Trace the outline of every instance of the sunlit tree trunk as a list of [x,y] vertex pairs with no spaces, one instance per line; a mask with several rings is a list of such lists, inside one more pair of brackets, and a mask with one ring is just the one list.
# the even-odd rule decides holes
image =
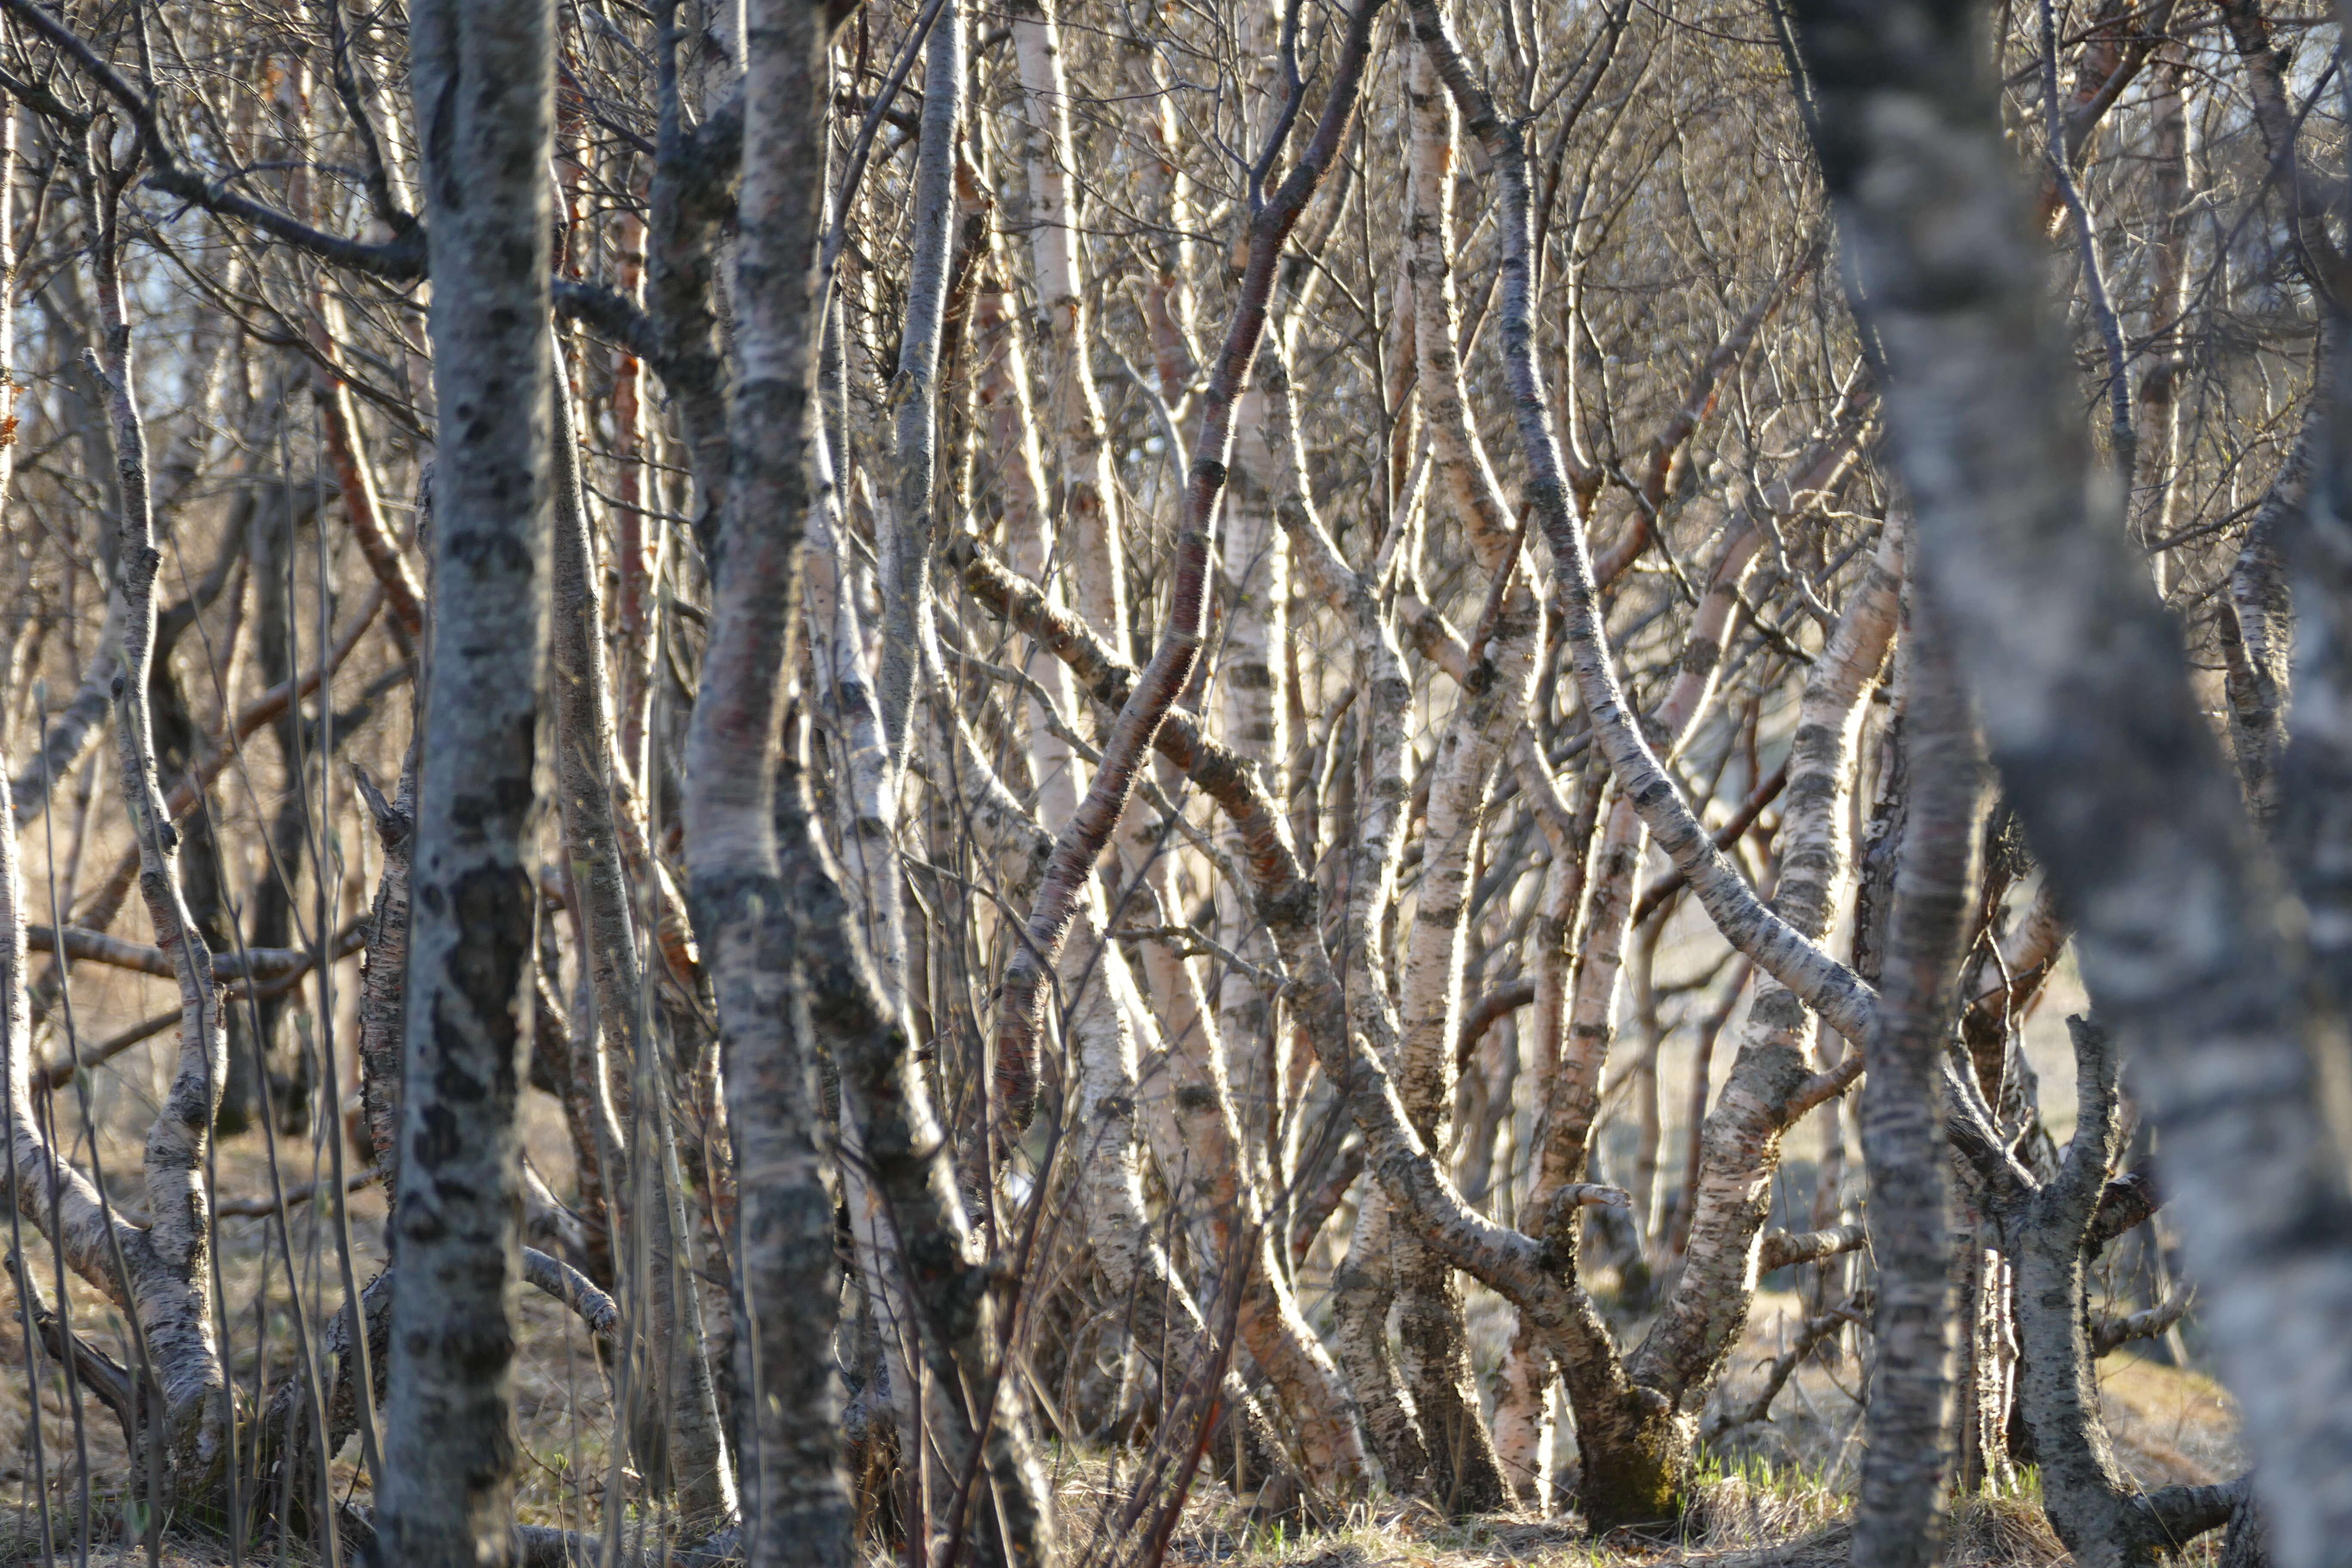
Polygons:
[[1123,542],[1111,454],[1104,436],[1101,399],[1095,384],[1079,249],[1079,223],[1072,185],[1074,158],[1068,124],[1068,89],[1055,0],[1022,0],[1013,7],[1013,30],[1028,129],[1024,154],[1030,211],[1030,244],[1035,286],[1047,431],[1059,473],[1058,534],[1066,530],[1065,555],[1072,574],[1074,607],[1117,647],[1126,647],[1127,629]]

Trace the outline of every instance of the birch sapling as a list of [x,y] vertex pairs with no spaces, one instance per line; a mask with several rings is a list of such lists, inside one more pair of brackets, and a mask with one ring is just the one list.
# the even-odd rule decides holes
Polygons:
[[673,1489],[688,1531],[701,1534],[725,1524],[736,1512],[735,1482],[720,1431],[691,1252],[689,1216],[675,1174],[678,1159],[668,1096],[659,1087],[667,1062],[646,984],[636,900],[620,836],[616,741],[604,647],[603,603],[580,464],[580,434],[559,340],[552,348],[553,524],[550,574],[552,616],[553,720],[560,820],[584,933],[593,1027],[603,1042],[579,1041],[580,1048],[626,1061],[637,1068],[636,1082],[655,1091],[632,1096],[634,1141],[648,1161],[637,1166],[639,1191],[624,1203],[625,1224],[640,1228],[646,1260],[645,1287],[655,1353],[667,1360],[653,1384],[672,1396],[641,1431],[639,1463],[660,1488]]
[[[225,1384],[210,1300],[213,1236],[205,1158],[228,1066],[222,994],[208,946],[190,913],[175,865],[179,840],[159,783],[149,690],[158,618],[153,591],[162,563],[153,516],[144,424],[138,403],[121,268],[121,185],[110,172],[93,176],[97,206],[91,268],[101,341],[93,363],[105,394],[121,509],[116,553],[117,591],[122,602],[121,666],[112,684],[118,784],[135,841],[138,888],[180,993],[179,1047],[170,1089],[148,1133],[142,1158],[152,1222],[132,1250],[114,1254],[135,1318],[134,1344],[160,1408],[150,1407],[137,1436],[143,1453],[150,1548],[184,1479],[202,1484],[226,1454],[230,1415],[219,1395]],[[110,1247],[123,1238],[110,1228]]]
[[1060,470],[1055,533],[1072,567],[1074,608],[1116,646],[1126,645],[1124,546],[1116,479],[1090,355],[1092,337],[1085,305],[1078,222],[1070,176],[1075,164],[1068,122],[1068,92],[1055,0],[1021,0],[1012,7],[1013,41],[1027,123],[1024,159],[1030,205],[1031,248],[1037,301],[1036,334],[1049,397],[1044,409],[1049,443]]
[[733,285],[739,363],[727,395],[722,448],[732,461],[720,509],[710,628],[688,739],[684,813],[694,919],[718,1004],[728,1121],[738,1192],[734,1300],[739,1456],[746,1560],[756,1568],[837,1568],[851,1559],[854,1510],[836,1436],[840,1394],[831,1347],[838,1310],[831,1188],[819,1131],[815,1052],[802,996],[787,850],[778,835],[784,709],[793,693],[803,538],[812,491],[821,316],[814,274],[823,223],[824,119],[829,73],[824,10],[803,0],[762,0],[746,8],[742,188]]

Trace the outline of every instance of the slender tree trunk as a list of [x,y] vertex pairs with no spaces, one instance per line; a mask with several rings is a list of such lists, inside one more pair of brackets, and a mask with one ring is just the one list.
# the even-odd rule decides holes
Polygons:
[[[897,1004],[903,1005],[907,968],[895,821],[897,795],[870,671],[865,627],[856,605],[864,584],[841,543],[829,447],[821,425],[810,448],[817,466],[808,519],[807,570],[811,670],[835,732],[833,809],[845,856],[844,876],[859,889],[860,930]],[[919,1356],[908,1354],[913,1331],[908,1296],[886,1205],[865,1165],[856,1119],[835,1117],[840,1144],[835,1164],[849,1215],[859,1289],[887,1367],[866,1369],[885,1384],[899,1455],[906,1456],[921,1432]],[[869,1430],[882,1410],[878,1391],[861,1399]],[[873,1501],[861,1492],[859,1509],[870,1511]]]
[[320,417],[320,433],[334,471],[351,534],[372,572],[385,589],[388,607],[405,637],[412,639],[424,634],[424,592],[404,551],[386,527],[373,466],[362,449],[352,400],[345,382],[329,369],[346,332],[339,303],[324,287],[313,287],[312,343],[321,361],[313,367],[313,393]]
[[[659,630],[656,608],[656,581],[666,545],[666,526],[658,520],[659,470],[647,463],[654,451],[646,410],[647,382],[644,362],[634,353],[613,351],[611,401],[615,492],[614,551],[618,579],[615,674],[619,754],[640,800],[650,796],[650,732]],[[634,208],[619,215],[615,248],[615,288],[633,303],[641,302],[646,256],[647,226]]]
[[[1533,930],[1535,994],[1525,1037],[1533,1057],[1532,1085],[1538,1106],[1558,1104],[1563,1052],[1582,944],[1579,926],[1604,790],[1588,773],[1576,781],[1576,803],[1562,795],[1531,730],[1523,730],[1514,742],[1513,769],[1524,795],[1538,812],[1553,855]],[[1522,1321],[1507,1352],[1495,1416],[1498,1452],[1521,1495],[1549,1511],[1555,1416],[1555,1378],[1540,1338]],[[1540,1117],[1532,1120],[1537,1160],[1546,1146]]]
[[[925,644],[931,638],[930,565],[934,546],[934,504],[938,493],[940,389],[937,384],[956,231],[955,150],[965,64],[961,0],[942,0],[928,39],[922,117],[915,178],[915,213],[908,298],[898,360],[888,395],[896,417],[897,476],[881,544],[884,611],[879,650],[878,706],[894,782],[905,768]],[[876,884],[898,877],[894,863],[863,868],[869,881],[864,892],[895,912],[897,891]],[[895,804],[896,785],[886,795]]]
[[1358,1212],[1347,1250],[1329,1284],[1335,1357],[1358,1393],[1367,1438],[1379,1458],[1392,1491],[1418,1493],[1428,1488],[1431,1460],[1419,1415],[1389,1340],[1388,1321],[1396,1299],[1392,1215],[1387,1193],[1369,1183],[1360,1194]]
[[695,125],[688,122],[680,56],[700,57],[702,34],[679,26],[680,0],[662,0],[655,6],[656,128],[654,169],[649,189],[646,297],[663,355],[663,380],[677,404],[695,497],[691,533],[708,553],[716,542],[730,489],[730,375],[717,307],[721,234],[734,211],[734,175],[751,165],[747,157],[726,156],[725,139],[743,135],[744,118],[721,107]]
[[529,859],[547,613],[545,566],[551,518],[551,356],[548,331],[554,7],[541,3],[482,12],[429,0],[412,14],[412,89],[426,153],[435,387],[441,425],[435,498],[434,609],[413,867],[401,1188],[394,1222],[396,1259],[384,1476],[378,1491],[376,1561],[391,1565],[510,1562],[517,1443],[511,1400],[515,1343],[509,1294],[520,1269],[520,1168],[517,1115],[537,896]]
[[1887,972],[1879,1025],[1865,1049],[1866,1073],[1861,1098],[1862,1141],[1870,1179],[1869,1226],[1876,1272],[1874,1331],[1876,1342],[1853,1553],[1859,1568],[1935,1568],[1942,1554],[1950,1457],[1944,1445],[1953,1357],[1951,1260],[1947,1234],[1947,1167],[1940,1125],[1940,1059],[1949,1034],[1955,976],[1972,893],[1983,769],[1971,715],[1932,605],[1917,611],[1908,696],[1915,790],[1889,931]]
[[2152,271],[2147,331],[2155,353],[2137,388],[2139,471],[2134,476],[2133,530],[2143,549],[2148,552],[2158,594],[2167,594],[2172,577],[2167,550],[2179,500],[2178,481],[2184,426],[2180,387],[2188,364],[2182,325],[2188,304],[2191,211],[2189,201],[2188,134],[2182,91],[2188,69],[2179,44],[2168,43],[2159,51],[2148,97],[2151,134],[2148,153],[2157,207],[2156,230],[2150,247]]
[[[255,650],[266,678],[291,679],[296,676],[292,601],[295,541],[303,520],[295,485],[275,475],[257,494],[247,548],[253,592]],[[257,946],[286,945],[293,940],[296,889],[309,847],[301,791],[279,805],[271,826],[273,874],[261,879],[254,895],[249,938]],[[253,1025],[244,1060],[233,1060],[224,1100],[222,1131],[243,1130],[257,1102],[258,1084],[268,1077],[274,1095],[290,1086],[280,1079],[278,1047],[290,996],[262,998],[251,1015]],[[271,727],[280,763],[289,778],[300,777],[304,766],[299,705],[290,703]],[[278,1101],[281,1126],[293,1132],[302,1096],[289,1094]],[[395,1086],[399,1071],[398,1019],[395,1014],[390,1063]],[[389,976],[395,1000],[404,983],[404,966]]]
[[144,1449],[151,1552],[182,1481],[204,1485],[226,1454],[229,1412],[219,1396],[226,1384],[211,1306],[213,1226],[204,1165],[226,1068],[226,1040],[213,955],[191,916],[177,870],[177,839],[159,783],[149,697],[157,621],[154,589],[161,564],[150,487],[146,435],[138,402],[120,250],[120,187],[99,194],[91,265],[100,331],[98,368],[109,400],[109,426],[121,505],[114,567],[122,604],[121,668],[112,687],[119,784],[137,849],[137,886],[180,995],[179,1048],[171,1085],[148,1133],[142,1161],[152,1220],[135,1253],[119,1256],[138,1321],[135,1336],[143,1377],[152,1379],[162,1407],[144,1410],[137,1436]]
[[1160,49],[1129,49],[1127,76],[1135,95],[1133,139],[1142,156],[1143,211],[1166,227],[1149,241],[1155,271],[1145,289],[1145,310],[1160,395],[1172,405],[1181,400],[1196,366],[1193,330],[1192,265],[1198,247],[1188,237],[1194,219],[1189,182],[1181,157],[1185,143],[1171,93],[1169,68]]
[[579,431],[559,353],[553,392],[553,525],[551,577],[555,768],[566,852],[580,910],[593,1014],[577,1046],[592,1048],[591,1032],[640,1069],[635,1080],[655,1091],[633,1096],[645,1194],[654,1205],[625,1205],[626,1223],[642,1228],[649,1259],[646,1285],[653,1352],[667,1363],[654,1387],[672,1395],[649,1424],[656,1451],[639,1453],[639,1463],[656,1485],[674,1492],[688,1532],[698,1536],[726,1522],[736,1512],[735,1481],[720,1433],[693,1264],[688,1215],[678,1187],[664,1176],[678,1165],[669,1096],[660,1087],[662,1047],[645,987],[635,898],[621,842],[616,809],[615,739],[604,650],[603,603],[580,470]]
[[[2284,554],[2304,527],[2311,478],[2325,434],[2328,399],[2314,394],[2294,446],[2258,507],[2231,572],[2228,611],[2216,620],[2223,657],[2232,753],[2250,814],[2258,830],[2271,832],[2279,808],[2279,772],[2287,743],[2286,721],[2293,682],[2294,610]],[[2341,337],[2324,332],[2315,377],[2320,382],[2330,376]]]
[[803,0],[761,0],[748,8],[742,189],[734,294],[741,371],[730,390],[727,437],[735,466],[725,501],[711,628],[688,739],[686,826],[696,924],[717,995],[736,1184],[735,1345],[746,1556],[752,1565],[839,1565],[851,1560],[853,1509],[835,1431],[839,1397],[832,1342],[837,1313],[833,1195],[819,1140],[816,1062],[791,926],[794,896],[777,829],[783,711],[792,690],[803,525],[810,503],[820,322],[812,279],[823,221],[824,117],[829,78],[824,11]]
[[[1227,745],[1256,763],[1275,799],[1286,798],[1287,738],[1280,654],[1288,634],[1288,542],[1275,516],[1299,460],[1286,378],[1289,331],[1303,290],[1311,290],[1319,279],[1284,269],[1254,375],[1236,408],[1232,468],[1223,505],[1217,554],[1222,574],[1218,628],[1222,644],[1216,682]],[[1288,1180],[1281,1163],[1284,1039],[1277,997],[1254,976],[1228,970],[1212,989],[1218,1005],[1219,1039],[1244,1141],[1239,1152],[1255,1178],[1278,1188]],[[1242,69],[1256,79],[1240,81],[1239,130],[1247,156],[1255,159],[1276,123],[1282,99],[1265,89],[1276,79],[1279,48],[1274,6],[1265,0],[1248,0],[1230,11]],[[1246,916],[1234,889],[1219,884],[1218,919],[1234,950],[1260,967],[1275,967],[1261,923]],[[1192,227],[1186,214],[1171,208],[1167,220],[1172,234]]]
[[[1280,488],[1275,511],[1316,589],[1354,634],[1353,650],[1364,717],[1352,769],[1353,832],[1333,839],[1343,871],[1343,955],[1350,1023],[1391,1071],[1397,1064],[1399,1025],[1389,967],[1388,915],[1391,910],[1409,789],[1404,775],[1406,718],[1412,696],[1393,628],[1366,579],[1346,564],[1316,511],[1297,445],[1293,390],[1276,345],[1269,344],[1257,367]],[[1402,1373],[1388,1341],[1387,1318],[1396,1296],[1396,1240],[1387,1197],[1368,1193],[1359,1205],[1354,1233],[1334,1281],[1335,1354],[1361,1401],[1366,1433],[1394,1489],[1422,1489],[1429,1484],[1430,1451],[1421,1413],[1398,1380]],[[1459,1410],[1461,1400],[1438,1393],[1438,1401]],[[1458,1416],[1444,1423],[1453,1432],[1465,1429]],[[1246,846],[1251,827],[1236,820]],[[1453,1384],[1452,1366],[1439,1381]]]
[[[141,1238],[135,1229],[106,1210],[94,1184],[57,1152],[44,1131],[34,1103],[35,1043],[27,994],[26,918],[13,793],[29,780],[36,797],[27,817],[43,809],[55,780],[43,768],[63,773],[80,753],[81,741],[60,751],[54,721],[32,763],[0,801],[0,1063],[5,1063],[8,1195],[23,1223],[45,1237],[66,1264],[121,1309],[132,1309],[131,1286],[118,1265],[136,1257]],[[0,393],[8,417],[16,417],[21,389],[15,376],[15,289],[0,294]],[[0,698],[13,705],[18,689],[18,628],[13,617],[0,627],[0,674],[7,680]],[[16,253],[12,193],[0,186],[0,277],[14,278]],[[0,100],[0,165],[13,169],[16,155],[16,105]],[[102,648],[110,658],[120,646],[124,600],[110,592]],[[17,444],[0,444],[0,508],[11,508]],[[104,717],[107,686],[100,685],[98,717]]]
[[[1433,1150],[1446,1146],[1454,1096],[1471,878],[1505,745],[1527,719],[1545,619],[1540,603],[1521,579],[1520,544],[1464,402],[1450,269],[1453,112],[1422,51],[1412,53],[1410,262],[1421,398],[1454,517],[1489,584],[1460,696],[1432,762],[1422,875],[1413,923],[1405,941],[1400,986],[1399,1088],[1423,1142]],[[1485,1512],[1504,1507],[1514,1494],[1483,1416],[1470,1363],[1461,1291],[1448,1262],[1408,1232],[1397,1250],[1405,1368],[1434,1468],[1433,1489],[1448,1512]]]
[[[1043,457],[1028,389],[1030,370],[1023,324],[1000,278],[997,287],[983,286],[975,302],[973,322],[977,352],[971,380],[997,479],[993,488],[1003,515],[1003,546],[1009,564],[1063,603],[1052,568],[1055,543]],[[1072,713],[1070,683],[1063,663],[1032,643],[1024,650],[1023,668],[1045,694],[1029,699],[1030,751],[1040,816],[1046,822],[1065,822],[1075,810],[1085,782],[1082,763],[1056,728]],[[1000,271],[1006,262],[992,233],[992,268]]]
[[1029,195],[1031,243],[1045,384],[1051,391],[1045,416],[1060,473],[1060,501],[1055,516],[1075,578],[1073,602],[1079,614],[1116,647],[1127,646],[1123,546],[1111,454],[1103,433],[1103,411],[1091,364],[1092,338],[1085,308],[1072,179],[1074,161],[1068,125],[1069,89],[1066,79],[1055,0],[1021,0],[1013,7],[1014,44],[1029,128],[1024,156]]
[[[1227,744],[1255,763],[1269,793],[1286,799],[1288,740],[1279,659],[1288,634],[1289,577],[1286,542],[1273,515],[1272,495],[1288,454],[1274,449],[1275,426],[1265,408],[1268,395],[1261,384],[1245,393],[1236,411],[1233,471],[1223,505],[1218,550],[1221,647],[1214,680]],[[1279,1184],[1281,1092],[1279,1007],[1267,987],[1247,973],[1226,972],[1216,985],[1218,1037],[1245,1140],[1240,1152],[1259,1177]],[[1237,890],[1220,881],[1217,891],[1220,925],[1234,951],[1264,968],[1273,953],[1261,927],[1241,906]],[[1279,323],[1270,324],[1261,368],[1278,353]]]
[[[1814,1090],[1813,1018],[1795,992],[1769,978],[1759,980],[1726,1081],[1706,1126],[1698,1184],[1685,1198],[1693,1209],[1684,1267],[1661,1317],[1634,1359],[1637,1379],[1667,1391],[1687,1410],[1704,1398],[1743,1329],[1753,1291],[1751,1258],[1764,1226],[1769,1176],[1778,1164],[1780,1143]],[[1797,931],[1818,941],[1829,929],[1847,875],[1855,743],[1869,694],[1875,685],[1897,622],[1903,524],[1889,521],[1875,554],[1807,677],[1788,770],[1780,862],[1771,906]]]

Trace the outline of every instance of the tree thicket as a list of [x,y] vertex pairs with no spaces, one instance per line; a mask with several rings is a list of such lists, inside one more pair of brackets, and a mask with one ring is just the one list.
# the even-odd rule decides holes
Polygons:
[[[2147,1563],[2228,1522],[2231,1558],[2312,1568],[2352,1552],[2352,1171],[2341,492],[2352,433],[2337,23],[2256,3],[1735,0],[1452,8],[1436,0],[1251,0],[1228,7],[803,0],[211,11],[0,0],[0,500],[10,576],[0,665],[0,950],[15,1301],[31,1381],[62,1376],[71,1432],[30,1409],[31,1521],[48,1553],[97,1520],[386,1562],[1098,1563],[1152,1568],[1212,1479],[1262,1518],[1329,1523],[1381,1490],[1454,1514],[1573,1508],[1595,1531],[1671,1522],[1813,1358],[1858,1372],[1857,1558],[1932,1564],[1948,1498],[2036,1466],[2051,1522],[2085,1563]],[[2140,1491],[2114,1458],[2095,1363],[2127,1344],[2219,1365],[2245,1413],[2252,1479]],[[561,1312],[560,1463],[519,1425],[533,1315]],[[1795,1282],[1805,1313],[1760,1380],[1736,1364],[1767,1281]],[[90,1500],[95,1408],[121,1430],[112,1505]],[[1108,1458],[1099,1502],[1070,1506],[1065,1468]]]

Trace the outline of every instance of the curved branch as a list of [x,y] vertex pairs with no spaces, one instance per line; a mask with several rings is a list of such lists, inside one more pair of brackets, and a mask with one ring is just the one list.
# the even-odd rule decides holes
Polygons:
[[1867,1240],[1867,1228],[1861,1225],[1843,1225],[1804,1233],[1768,1232],[1761,1239],[1757,1268],[1759,1275],[1785,1267],[1843,1254],[1860,1248]]
[[1502,335],[1513,411],[1528,469],[1525,495],[1551,547],[1556,587],[1577,686],[1600,746],[1622,790],[1727,941],[1821,1015],[1832,1028],[1858,1045],[1866,1037],[1877,1003],[1874,989],[1768,907],[1722,854],[1659,763],[1625,700],[1610,657],[1580,510],[1571,489],[1536,352],[1536,273],[1525,129],[1504,121],[1470,71],[1434,0],[1412,0],[1414,28],[1470,126],[1494,159],[1502,187]]
[[149,184],[221,217],[239,220],[326,261],[397,282],[417,281],[425,274],[426,243],[425,230],[413,217],[401,213],[386,219],[394,237],[374,245],[320,230],[279,209],[240,194],[209,177],[183,159],[152,101],[70,27],[32,0],[0,0],[0,7],[21,19],[81,68],[120,107],[138,131],[150,168]]
[[1339,150],[1370,53],[1371,24],[1384,0],[1358,0],[1326,101],[1307,149],[1250,225],[1249,259],[1214,371],[1203,394],[1202,420],[1190,467],[1184,510],[1168,571],[1172,583],[1169,620],[1159,647],[1118,713],[1089,792],[1059,836],[1021,942],[1005,969],[999,993],[996,1074],[1002,1110],[1016,1125],[1025,1125],[1034,1103],[1034,1047],[1043,1020],[1047,980],[1069,931],[1079,895],[1134,791],[1141,761],[1192,673],[1205,637],[1210,544],[1232,447],[1234,412],[1265,329],[1276,268],[1286,241]]
[[[1760,820],[1763,812],[1783,793],[1790,779],[1787,759],[1761,781],[1724,824],[1710,836],[1717,849],[1727,852]],[[1688,883],[1683,872],[1678,868],[1664,872],[1642,893],[1630,919],[1635,927],[1644,922]]]
[[2193,1290],[2176,1289],[2160,1303],[2121,1318],[2103,1320],[2093,1325],[2090,1335],[2091,1354],[2095,1358],[2105,1357],[2132,1341],[2158,1337],[2180,1322],[2193,1299]]
[[2144,1165],[2106,1182],[2099,1196],[2084,1242],[2086,1255],[2095,1258],[2110,1242],[2152,1217],[2163,1202],[2150,1167]]
[[609,1345],[620,1343],[621,1321],[619,1308],[614,1300],[577,1269],[542,1251],[526,1247],[522,1251],[522,1280],[573,1310],[594,1338]]
[[1465,1011],[1455,1042],[1456,1071],[1465,1068],[1470,1058],[1486,1032],[1500,1019],[1535,1002],[1537,985],[1533,978],[1521,978],[1487,993]]

